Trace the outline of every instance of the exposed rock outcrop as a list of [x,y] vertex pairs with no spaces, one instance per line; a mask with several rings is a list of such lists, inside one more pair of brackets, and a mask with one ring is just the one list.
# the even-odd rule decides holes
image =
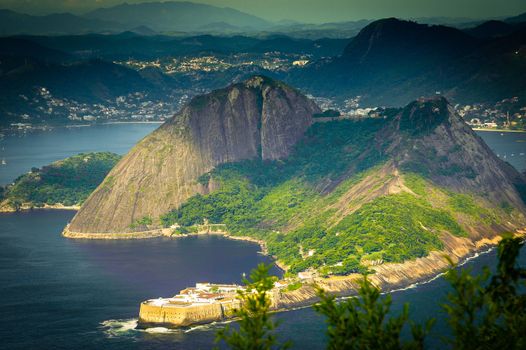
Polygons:
[[[175,116],[141,141],[119,162],[102,183],[86,201],[69,226],[70,232],[91,233],[120,233],[132,231],[132,224],[145,217],[156,218],[179,205],[194,194],[208,192],[207,186],[198,183],[198,177],[220,164],[259,157],[263,159],[279,159],[287,156],[296,142],[300,139],[312,122],[312,114],[321,112],[315,103],[294,89],[280,82],[261,76],[256,76],[246,81],[195,98]],[[136,229],[144,231],[144,226]]]
[[497,207],[503,203],[507,202],[522,213],[526,213],[525,198],[520,198],[524,195],[525,177],[509,164],[501,160],[471,128],[454,111],[453,107],[442,96],[430,99],[420,99],[406,106],[394,121],[391,127],[378,137],[382,140],[391,139],[390,149],[391,157],[395,162],[396,166],[408,171],[423,173],[435,183],[443,187],[456,192],[476,194],[486,198]]

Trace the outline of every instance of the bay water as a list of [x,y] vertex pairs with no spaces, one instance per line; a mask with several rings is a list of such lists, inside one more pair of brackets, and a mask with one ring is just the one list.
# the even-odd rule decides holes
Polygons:
[[[259,248],[256,244],[217,237],[192,237],[177,239],[159,239],[128,241],[69,240],[62,237],[60,232],[73,215],[73,211],[37,210],[28,212],[0,214],[0,348],[11,349],[209,349],[213,347],[216,330],[225,324],[215,324],[182,330],[171,330],[160,328],[139,331],[135,328],[140,302],[145,299],[173,295],[181,289],[202,281],[233,283],[240,283],[242,274],[247,273],[260,262],[270,263],[269,258],[258,253]],[[17,135],[6,135],[0,142],[1,156],[6,162],[0,168],[0,183],[5,185],[34,166],[41,166],[80,152],[109,151],[123,154],[140,139],[158,126],[150,124],[122,124],[71,129],[63,128]],[[441,349],[445,346],[441,339],[448,332],[447,321],[441,306],[448,291],[448,284],[440,277],[428,283],[413,286],[393,293],[393,314],[399,312],[405,302],[409,302],[411,317],[419,323],[433,316],[438,320],[429,339],[429,348]],[[292,340],[296,349],[316,349],[325,347],[324,320],[310,308],[276,314],[281,321],[279,336],[285,340]],[[498,155],[520,169],[526,169],[526,133],[498,133],[483,132],[478,133]],[[483,265],[495,266],[495,250],[470,260],[466,265],[479,272]],[[526,264],[526,255],[523,251],[521,262]],[[280,271],[276,268],[272,272],[280,276]]]

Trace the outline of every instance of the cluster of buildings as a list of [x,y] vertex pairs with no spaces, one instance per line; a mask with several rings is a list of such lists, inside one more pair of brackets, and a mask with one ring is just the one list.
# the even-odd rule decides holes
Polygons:
[[214,56],[200,56],[196,57],[193,56],[178,58],[170,57],[153,60],[149,60],[129,59],[125,61],[114,61],[114,63],[123,65],[134,69],[139,70],[151,67],[160,69],[163,73],[167,74],[186,73],[196,71],[200,71],[207,72],[225,70],[232,67],[232,64],[225,61]]
[[349,98],[340,103],[339,103],[332,99],[323,97],[308,95],[308,97],[314,100],[321,109],[325,111],[330,110],[338,111],[340,114],[339,118],[348,119],[370,118],[374,118],[379,117],[382,115],[380,108],[376,107],[360,107],[360,102],[361,96],[357,96]]
[[272,71],[287,71],[294,67],[303,67],[309,63],[310,59],[309,55],[291,54],[276,51],[260,53],[240,53],[221,56],[210,55],[200,56],[168,57],[152,60],[129,59],[125,61],[115,61],[114,63],[123,65],[138,70],[150,67],[159,68],[164,74],[185,74],[195,72],[205,72],[224,71],[231,68],[246,66],[255,66]]
[[151,305],[180,304],[209,304],[218,302],[224,300],[231,300],[236,298],[239,291],[245,290],[245,287],[239,285],[202,283],[196,283],[195,287],[191,287],[181,290],[180,293],[170,298],[161,298],[148,300]]
[[40,127],[43,122],[54,124],[71,121],[81,123],[121,121],[162,121],[174,115],[176,111],[190,99],[190,95],[181,91],[176,91],[161,98],[153,98],[142,92],[136,92],[123,96],[119,96],[113,100],[96,103],[85,103],[70,99],[55,97],[47,87],[37,87],[32,96],[18,95],[24,102],[24,110],[17,112],[8,112],[10,119],[18,121],[11,125],[12,128],[22,128]]
[[[470,126],[478,128],[526,130],[526,103],[516,96],[511,98],[502,100],[493,104],[483,103],[464,105],[458,104],[454,106],[455,110]],[[310,96],[318,105],[323,110],[334,110],[340,112],[340,118],[347,118],[352,119],[372,117],[373,118],[383,116],[383,108],[375,107],[360,107],[361,96],[357,96],[349,98],[341,102],[338,102],[332,99],[323,97]]]
[[474,127],[485,128],[513,129],[522,130],[526,130],[526,104],[517,97],[513,97],[511,98],[502,100],[494,104],[487,104],[455,105],[455,109],[464,119],[468,124]]

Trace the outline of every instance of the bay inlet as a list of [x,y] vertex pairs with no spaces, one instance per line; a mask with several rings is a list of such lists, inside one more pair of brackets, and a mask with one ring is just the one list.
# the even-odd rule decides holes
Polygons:
[[[140,301],[153,297],[173,295],[178,291],[197,282],[240,283],[242,274],[247,273],[260,262],[270,262],[269,258],[258,254],[259,246],[251,242],[229,240],[218,236],[197,236],[174,240],[163,238],[135,241],[97,241],[65,239],[59,234],[75,212],[58,210],[41,210],[19,213],[0,214],[0,314],[0,336],[6,349],[50,348],[121,349],[208,349],[212,347],[216,329],[223,325],[215,324],[183,330],[152,329],[148,330],[134,330]],[[59,129],[22,135],[6,135],[0,142],[0,148],[7,164],[0,166],[0,179],[2,184],[8,183],[34,166],[41,166],[80,152],[109,151],[123,154],[137,141],[158,126],[149,124],[129,125],[122,124],[73,129]],[[447,285],[441,277],[428,283],[421,284],[393,293],[394,311],[399,311],[404,302],[411,302],[411,317],[417,322],[435,316],[438,320],[430,338],[431,348],[441,348],[440,336],[446,332],[446,321],[440,306],[447,292]],[[307,308],[275,315],[284,321],[279,328],[282,339],[292,339],[297,349],[318,348],[324,344],[324,321],[312,309]],[[520,170],[526,169],[526,157],[519,155],[526,150],[526,133],[497,133],[485,132],[479,134],[497,154]],[[493,265],[496,253],[492,251],[469,261],[466,265],[478,270],[484,265]],[[525,262],[525,254],[521,255],[521,263]],[[277,267],[273,272],[281,274]]]

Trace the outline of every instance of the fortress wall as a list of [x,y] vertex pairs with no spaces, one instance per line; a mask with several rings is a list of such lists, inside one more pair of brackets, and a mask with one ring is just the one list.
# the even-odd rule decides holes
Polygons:
[[235,311],[235,310],[241,308],[241,301],[236,299],[229,302],[222,302],[221,304],[223,312],[223,314],[225,318],[234,317]]
[[145,303],[141,303],[139,315],[139,324],[168,324],[173,327],[180,327],[189,326],[195,324],[206,323],[223,320],[225,318],[222,306],[218,303],[207,304],[186,306],[162,305],[150,305]]

